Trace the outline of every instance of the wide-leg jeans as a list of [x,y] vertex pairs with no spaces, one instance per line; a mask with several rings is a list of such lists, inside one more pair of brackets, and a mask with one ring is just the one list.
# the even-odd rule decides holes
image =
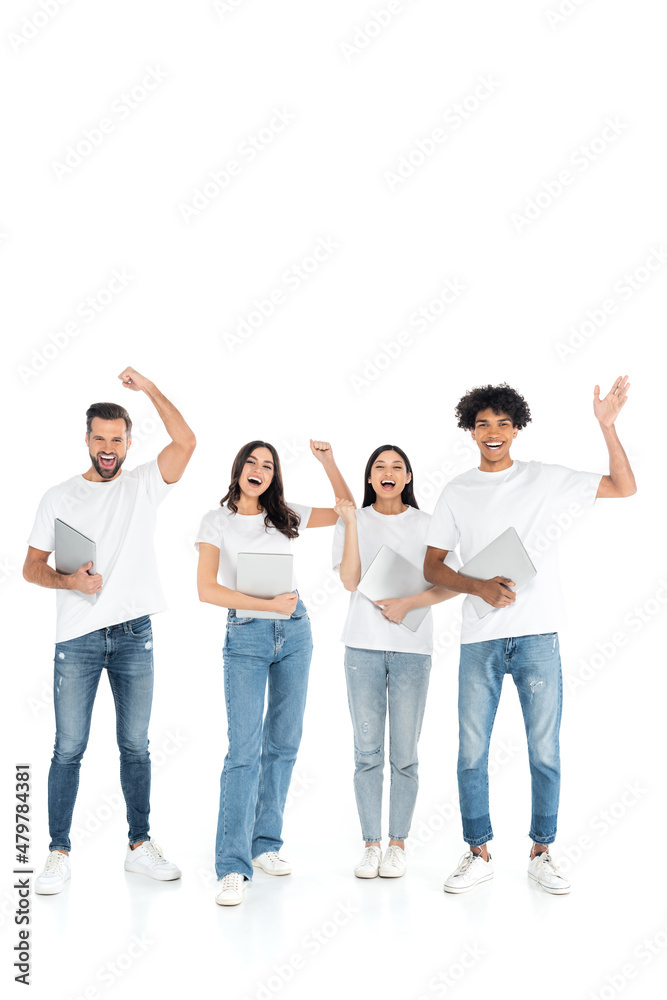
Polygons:
[[[220,781],[220,799],[216,841],[215,867],[218,878],[235,871],[251,879],[253,874],[252,859],[265,852],[280,850],[284,807],[301,738],[310,663],[313,648],[310,623],[305,606],[300,599],[290,619],[240,618],[231,609],[228,616],[223,654],[228,731],[228,748]],[[266,714],[264,708],[267,685],[268,691]]]

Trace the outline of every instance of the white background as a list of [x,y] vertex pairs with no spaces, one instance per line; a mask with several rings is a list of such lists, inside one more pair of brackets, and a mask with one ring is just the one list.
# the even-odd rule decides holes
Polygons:
[[[208,991],[231,998],[488,996],[502,990],[516,997],[655,997],[664,978],[667,917],[660,837],[664,828],[664,610],[667,594],[661,473],[665,264],[664,33],[654,2],[616,0],[394,3],[388,25],[377,27],[389,2],[172,2],[47,2],[6,0],[2,8],[3,182],[0,253],[5,333],[2,585],[4,603],[2,914],[3,976],[13,975],[13,769],[28,760],[33,771],[32,862],[39,872],[47,851],[46,781],[53,740],[51,691],[54,598],[22,581],[20,570],[37,503],[47,488],[87,468],[83,416],[90,402],[111,398],[129,407],[136,429],[128,467],[153,457],[167,441],[148,399],[122,389],[115,376],[129,363],[148,376],[178,405],[198,436],[198,449],[182,482],[161,510],[157,542],[170,611],[155,618],[156,687],[151,732],[153,761],[152,832],[184,874],[177,884],[157,884],[122,871],[126,834],[109,686],[101,681],[76,809],[71,884],[58,896],[32,899],[33,998],[130,996]],[[327,438],[359,502],[365,461],[376,445],[393,441],[409,452],[423,509],[432,510],[443,483],[477,461],[452,412],[470,386],[506,380],[527,396],[534,421],[517,439],[514,456],[607,472],[606,451],[592,411],[593,388],[627,372],[633,387],[617,426],[640,483],[636,498],[602,502],[562,533],[562,566],[571,625],[561,637],[565,680],[560,828],[554,854],[572,876],[571,896],[550,897],[527,880],[529,777],[519,702],[509,681],[494,730],[491,797],[496,878],[463,897],[444,895],[441,887],[463,850],[456,796],[456,693],[458,600],[435,610],[438,645],[420,748],[420,786],[405,879],[361,882],[351,875],[361,847],[352,787],[353,751],[339,639],[348,599],[329,571],[332,528],[309,532],[296,545],[300,588],[311,611],[315,643],[304,735],[283,835],[294,875],[276,880],[259,873],[240,908],[215,906],[212,871],[219,774],[226,745],[221,656],[224,613],[197,601],[193,539],[201,517],[226,491],[233,454],[254,436],[271,440],[283,456],[287,499],[322,506],[332,501],[326,478],[308,450],[308,437]],[[230,340],[242,319],[279,289],[284,298],[246,339]],[[232,159],[241,167],[223,189],[209,178]],[[438,298],[447,281],[464,290],[445,309]],[[306,261],[320,240],[336,245],[323,261]],[[115,270],[127,276],[113,297],[105,292]],[[431,317],[421,330],[409,318],[423,306]],[[266,141],[251,161],[247,143],[260,133]],[[83,302],[91,295],[99,311],[91,322]],[[414,165],[392,181],[403,156]],[[304,280],[284,276],[296,264]]]

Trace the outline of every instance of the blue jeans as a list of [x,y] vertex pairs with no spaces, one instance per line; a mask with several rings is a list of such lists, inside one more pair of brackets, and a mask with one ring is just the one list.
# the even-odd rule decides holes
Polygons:
[[[252,879],[252,859],[267,851],[279,851],[283,843],[281,838],[284,807],[301,738],[310,663],[313,649],[310,623],[305,606],[299,599],[294,614],[288,619],[238,618],[233,610],[229,611],[223,652],[228,734],[228,747],[220,782],[220,801],[216,840],[216,872],[219,878],[232,871]],[[268,680],[268,703],[265,718],[263,705]]]
[[380,841],[384,756],[385,723],[388,703],[389,713],[389,756],[391,771],[389,826],[389,839],[403,840],[408,836],[418,791],[418,767],[417,746],[423,720],[432,658],[425,654],[364,649],[345,646],[345,669],[349,704],[354,734],[355,760],[354,788],[364,841]]
[[149,822],[150,766],[147,732],[151,709],[153,685],[153,644],[150,616],[143,617],[100,629],[56,645],[54,663],[54,700],[56,724],[56,739],[48,780],[48,805],[51,842],[49,849],[71,850],[69,835],[79,781],[80,763],[88,742],[94,700],[102,670],[106,668],[115,704],[117,741],[120,752],[120,781],[126,804],[130,843],[148,839]]
[[459,674],[459,738],[458,779],[464,841],[471,846],[481,846],[493,837],[489,813],[488,756],[491,733],[500,697],[504,675],[510,673],[518,691],[527,738],[532,790],[532,817],[529,835],[534,842],[547,845],[555,841],[560,784],[559,735],[562,705],[562,681],[558,637],[557,633],[490,640],[462,645]]

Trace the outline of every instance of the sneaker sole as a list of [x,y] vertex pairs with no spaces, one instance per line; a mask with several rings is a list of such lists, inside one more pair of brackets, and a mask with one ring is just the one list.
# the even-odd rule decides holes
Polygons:
[[560,889],[547,887],[540,883],[538,878],[530,872],[528,872],[528,877],[535,882],[545,891],[551,894],[568,894],[571,890],[571,886],[569,887]]
[[171,881],[181,878],[181,873],[175,874],[153,874],[142,869],[132,868],[125,865],[124,870],[130,873],[143,875],[152,879],[162,881]]
[[215,902],[219,905],[238,905],[243,901],[243,897],[236,899],[229,899],[221,900],[216,897]]
[[266,868],[262,865],[253,860],[252,863],[252,867],[256,868],[261,870],[267,874],[277,876],[289,875],[293,872],[291,868],[277,871]]
[[381,869],[378,873],[379,877],[386,878],[396,878],[401,877],[405,875],[405,871],[395,872],[383,872]]
[[444,891],[453,894],[460,894],[469,891],[478,885],[491,879],[495,876],[493,872],[477,880],[471,885],[465,887],[459,888],[450,887],[445,884],[443,887]]
[[36,894],[42,895],[46,895],[57,894],[63,890],[65,886],[67,879],[62,885],[58,887],[48,888],[42,888],[38,889],[36,885],[34,890]]
[[355,877],[363,879],[370,879],[378,877],[379,873],[378,871],[370,873],[362,873],[355,871],[354,872]]

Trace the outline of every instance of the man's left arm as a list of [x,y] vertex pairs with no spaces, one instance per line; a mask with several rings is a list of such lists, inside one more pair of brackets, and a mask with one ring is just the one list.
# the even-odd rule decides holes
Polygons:
[[600,387],[596,384],[594,392],[594,413],[599,422],[609,452],[609,474],[602,476],[595,498],[618,498],[632,496],[637,489],[634,475],[627,456],[619,440],[615,426],[616,419],[627,399],[627,391],[630,384],[626,375],[618,378],[605,398],[600,399]]
[[135,391],[143,391],[152,401],[171,439],[171,443],[160,452],[157,459],[160,473],[164,482],[168,484],[177,482],[181,477],[194,451],[196,444],[195,435],[178,410],[160,391],[153,383],[131,367],[127,367],[119,376],[124,386]]

